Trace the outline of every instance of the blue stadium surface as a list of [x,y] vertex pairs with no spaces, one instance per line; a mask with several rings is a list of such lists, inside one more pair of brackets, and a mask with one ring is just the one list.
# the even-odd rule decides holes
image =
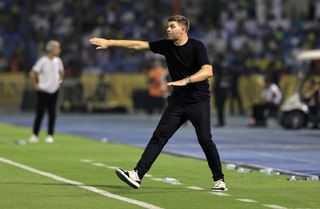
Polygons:
[[[261,167],[266,167],[300,174],[320,176],[320,131],[307,129],[297,130],[283,130],[274,120],[270,119],[268,128],[246,128],[246,117],[229,117],[227,120],[227,126],[223,128],[216,128],[212,126],[214,140],[220,152],[222,161]],[[131,145],[140,147],[144,147],[148,142],[159,119],[159,115],[150,116],[142,115],[78,114],[59,114],[56,127],[56,132],[86,136],[98,140],[106,139],[112,142]],[[165,152],[204,159],[205,158],[200,146],[198,144],[192,124],[188,123],[179,129],[164,148]],[[0,118],[0,122],[10,123],[22,126],[31,127],[33,120],[33,114],[29,113],[21,114],[2,114]],[[43,130],[46,130],[46,120],[43,120]],[[212,116],[212,124],[216,119]]]

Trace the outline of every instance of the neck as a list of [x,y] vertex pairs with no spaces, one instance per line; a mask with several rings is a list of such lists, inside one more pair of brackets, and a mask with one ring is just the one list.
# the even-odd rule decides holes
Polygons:
[[55,54],[49,53],[46,55],[50,58],[48,59],[52,59],[56,56],[53,55]]
[[181,46],[185,44],[188,40],[188,36],[186,35],[187,34],[183,35],[178,39],[174,41],[174,44],[178,46]]

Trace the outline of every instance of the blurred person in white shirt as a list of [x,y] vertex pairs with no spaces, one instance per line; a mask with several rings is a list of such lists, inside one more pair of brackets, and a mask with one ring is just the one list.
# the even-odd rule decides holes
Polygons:
[[30,143],[35,143],[39,142],[38,136],[41,126],[41,124],[45,111],[48,111],[48,124],[47,137],[45,141],[47,143],[53,143],[54,141],[53,134],[54,136],[54,129],[56,117],[56,107],[59,89],[63,80],[64,74],[64,67],[62,61],[59,56],[61,52],[60,43],[54,40],[50,40],[46,45],[46,55],[40,57],[32,68],[30,75],[32,82],[34,87],[37,92],[37,100],[36,113],[33,126],[33,133],[29,140]]

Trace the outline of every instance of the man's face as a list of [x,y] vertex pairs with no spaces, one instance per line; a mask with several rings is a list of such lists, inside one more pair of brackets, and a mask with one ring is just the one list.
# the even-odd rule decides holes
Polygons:
[[174,21],[170,21],[169,23],[168,21],[167,32],[167,33],[169,40],[176,40],[180,38],[185,32],[185,27],[179,24],[178,22]]
[[52,51],[54,55],[55,56],[59,56],[61,52],[60,44],[57,45],[57,47],[56,45]]

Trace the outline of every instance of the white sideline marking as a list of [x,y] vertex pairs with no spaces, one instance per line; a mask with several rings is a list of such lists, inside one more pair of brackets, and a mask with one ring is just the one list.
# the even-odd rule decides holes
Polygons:
[[266,204],[262,206],[268,207],[274,209],[289,209],[287,208],[282,206],[271,204]]
[[212,194],[220,196],[230,196],[232,195],[222,192],[209,192]]
[[152,175],[150,174],[146,174],[143,176],[148,177],[152,177]]
[[86,190],[105,196],[111,198],[119,200],[124,202],[133,204],[144,208],[151,209],[164,209],[157,206],[140,201],[132,199],[118,195],[96,188],[92,186],[88,186],[80,182],[75,181],[71,180],[55,175],[51,173],[42,171],[16,162],[0,157],[0,162],[2,162],[22,169],[30,172],[50,178],[64,183],[73,185]]
[[164,181],[164,179],[162,178],[150,178],[151,180],[158,181]]
[[258,202],[256,200],[250,199],[237,199],[237,200],[242,202],[253,203]]
[[114,170],[118,168],[118,167],[113,166],[109,166],[102,163],[91,163],[94,165],[99,167],[103,167]]
[[105,167],[107,166],[101,163],[93,163],[93,165],[100,167]]
[[205,190],[203,188],[195,186],[187,186],[189,187],[185,187],[192,190],[200,190],[198,191],[203,190]]
[[87,159],[82,159],[84,160],[80,160],[80,161],[86,163],[90,163],[94,161]]
[[109,166],[102,163],[95,163],[94,161],[87,159],[83,159],[85,160],[80,160],[81,162],[88,163],[92,163],[92,165],[94,165],[98,167],[103,167],[114,170],[118,168],[118,167],[113,166]]

